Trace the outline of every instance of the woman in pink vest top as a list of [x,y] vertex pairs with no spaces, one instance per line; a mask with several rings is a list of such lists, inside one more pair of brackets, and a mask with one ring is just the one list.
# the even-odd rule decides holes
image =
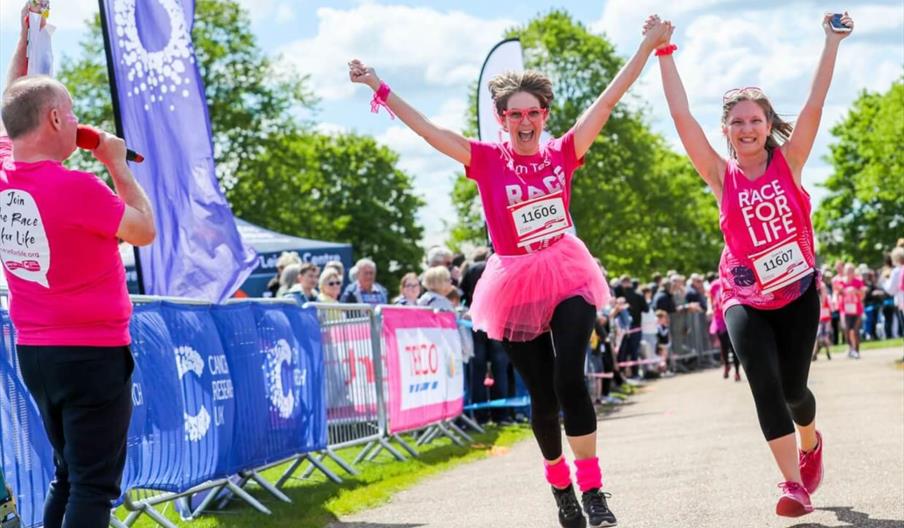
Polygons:
[[[383,83],[373,69],[356,60],[349,63],[350,81],[368,85],[375,93],[371,110],[385,106],[437,150],[464,165],[466,176],[478,185],[489,232],[495,249],[474,291],[470,312],[475,330],[484,331],[490,339],[500,340],[527,387],[531,398],[531,424],[543,458],[544,473],[555,497],[561,527],[574,528],[616,526],[616,518],[607,505],[596,448],[596,414],[584,380],[584,360],[597,310],[608,304],[609,290],[599,266],[583,243],[572,234],[569,207],[572,177],[618,101],[640,74],[652,51],[667,42],[668,27],[651,17],[646,36],[633,56],[566,134],[546,142],[539,141],[554,100],[551,79],[536,71],[508,72],[491,79],[488,87],[496,108],[496,118],[508,134],[497,142],[471,140],[431,122]],[[582,494],[579,505],[572,485],[569,467],[563,456],[560,411],[563,417],[565,434],[575,458],[576,480]]]
[[[794,127],[779,117],[761,89],[752,87],[731,89],[723,97],[722,129],[728,143],[729,157],[722,157],[709,143],[700,125],[690,113],[688,102],[672,53],[677,47],[670,45],[660,55],[660,68],[665,95],[679,135],[695,169],[708,184],[720,206],[720,225],[726,242],[720,263],[724,317],[733,348],[741,358],[755,401],[759,423],[783,477],[776,514],[794,517],[811,512],[810,494],[816,491],[822,477],[822,440],[815,423],[815,398],[806,385],[819,319],[819,303],[809,196],[801,185],[801,173],[816,136],[840,41],[850,33],[835,33],[830,26],[831,14],[822,19],[826,40],[810,93]],[[846,13],[841,21],[851,29],[853,21]],[[800,448],[795,435],[795,425],[800,437]]]

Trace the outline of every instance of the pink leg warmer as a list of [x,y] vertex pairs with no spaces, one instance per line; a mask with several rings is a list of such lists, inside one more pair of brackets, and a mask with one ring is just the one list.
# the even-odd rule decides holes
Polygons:
[[597,457],[587,459],[575,460],[576,472],[576,479],[579,487],[582,493],[592,489],[602,488],[602,481],[601,470],[599,465],[599,461]]
[[559,461],[551,465],[546,461],[544,461],[545,476],[548,483],[554,487],[561,489],[567,488],[571,483],[570,470],[563,456]]

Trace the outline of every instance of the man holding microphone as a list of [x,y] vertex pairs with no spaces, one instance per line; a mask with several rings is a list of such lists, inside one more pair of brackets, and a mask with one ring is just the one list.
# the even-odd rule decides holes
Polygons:
[[109,523],[112,503],[120,494],[120,483],[126,455],[126,439],[132,409],[130,376],[133,369],[128,328],[131,308],[117,242],[121,239],[138,246],[150,244],[155,238],[154,217],[148,198],[134,178],[126,162],[126,148],[123,140],[104,132],[93,154],[107,169],[115,185],[115,194],[95,174],[69,170],[61,164],[76,150],[76,118],[69,93],[62,84],[47,76],[25,76],[27,39],[24,9],[20,37],[11,62],[8,83],[2,97],[0,136],[0,255],[10,292],[10,315],[17,331],[17,353],[22,376],[37,404],[54,453],[55,473],[44,508],[45,528],[106,528]]

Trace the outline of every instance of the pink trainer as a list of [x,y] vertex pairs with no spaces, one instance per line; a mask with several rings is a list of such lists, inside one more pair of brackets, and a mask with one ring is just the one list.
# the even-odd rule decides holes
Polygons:
[[807,491],[811,494],[815,493],[821,482],[824,474],[822,457],[823,449],[823,442],[821,434],[817,430],[816,434],[818,440],[817,447],[809,453],[799,452],[799,463],[801,476],[803,484]]
[[782,494],[776,506],[776,514],[785,517],[799,517],[811,513],[813,509],[808,492],[803,486],[795,482],[789,481],[779,483],[778,487],[782,489]]

